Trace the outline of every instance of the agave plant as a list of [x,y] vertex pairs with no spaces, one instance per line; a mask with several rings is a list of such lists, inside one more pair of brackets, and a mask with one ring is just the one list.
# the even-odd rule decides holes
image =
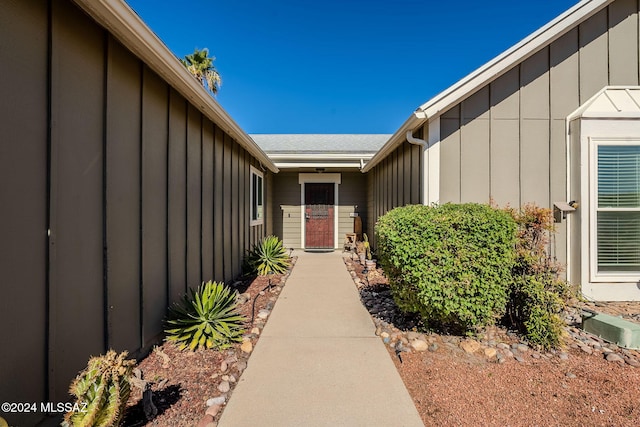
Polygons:
[[75,379],[70,387],[70,393],[76,397],[76,402],[83,404],[81,411],[73,411],[66,414],[64,425],[69,425],[75,427],[83,427],[88,426],[103,427],[118,426],[122,420],[130,392],[129,380],[136,362],[132,360],[126,360],[127,351],[118,354],[111,349],[106,355],[90,359],[87,366]]
[[248,267],[251,272],[255,272],[260,275],[265,275],[271,273],[281,274],[286,272],[290,264],[289,258],[283,245],[283,242],[277,237],[272,235],[266,237],[256,244],[250,252],[245,260]]
[[185,295],[181,304],[175,304],[170,310],[167,322],[167,340],[175,342],[182,351],[187,348],[194,350],[200,347],[222,349],[230,347],[232,342],[240,342],[243,332],[242,323],[246,320],[237,312],[236,297],[237,292],[233,291],[222,283],[208,281],[200,286],[197,291],[190,290],[189,294]]

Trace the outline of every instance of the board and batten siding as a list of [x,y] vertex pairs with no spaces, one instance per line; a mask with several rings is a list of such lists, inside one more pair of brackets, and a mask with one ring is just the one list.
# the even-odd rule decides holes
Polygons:
[[[567,156],[566,117],[606,85],[637,85],[639,81],[638,44],[638,0],[618,0],[563,35],[441,115],[440,120],[440,202],[477,202],[486,203],[492,200],[499,205],[521,206],[530,202],[550,209],[556,201],[567,202]],[[557,235],[550,249],[560,262],[566,263],[567,239],[566,221],[557,225]]]
[[363,226],[363,230],[366,225],[368,217],[367,196],[367,179],[365,175],[359,172],[343,172],[341,175],[341,184],[338,186],[339,190],[339,196],[337,212],[338,212],[338,244],[342,246],[346,233],[354,233],[354,224],[355,218],[350,215],[357,213],[361,219]]
[[[0,266],[2,285],[0,289],[0,340],[16,350],[0,352],[0,400],[18,402],[66,402],[69,383],[90,357],[112,349],[140,354],[159,338],[167,306],[206,279],[229,281],[239,275],[245,250],[265,235],[265,225],[249,227],[250,166],[260,169],[260,163],[240,145],[70,1],[1,0],[0,23],[0,57],[0,136],[0,236]],[[38,422],[41,414],[1,414],[11,424],[32,425]],[[271,176],[265,173],[267,190]]]
[[[290,248],[299,248],[303,246],[301,206],[301,186],[298,172],[281,172],[273,176],[273,186],[278,190],[273,192],[271,204],[273,233],[282,239],[285,247]],[[354,219],[351,214],[357,212],[362,218],[363,224],[367,220],[367,184],[366,177],[358,172],[341,172],[341,182],[338,186],[338,204],[335,211],[338,216],[338,248],[342,244],[345,234],[353,232],[354,226]]]
[[298,181],[298,173],[281,171],[273,176],[273,186],[278,189],[273,193],[271,206],[273,222],[273,233],[283,240],[283,245],[287,248],[301,248],[301,212],[300,208],[301,200],[301,190]]
[[[421,203],[422,187],[422,164],[423,148],[405,141],[366,174],[368,195],[367,196],[367,222],[363,221],[363,231],[366,232],[375,247],[375,236],[374,229],[377,219],[393,208],[406,205]],[[417,139],[428,133],[421,131],[413,134]]]

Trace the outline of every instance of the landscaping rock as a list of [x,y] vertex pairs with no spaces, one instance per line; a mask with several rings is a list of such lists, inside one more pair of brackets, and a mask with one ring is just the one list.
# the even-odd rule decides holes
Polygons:
[[619,355],[616,353],[610,353],[606,356],[606,360],[610,362],[615,362],[624,363],[624,359]]
[[497,354],[497,350],[494,348],[485,348],[484,351],[485,356],[489,359],[493,359]]
[[218,385],[218,389],[221,393],[225,393],[229,392],[230,388],[230,383],[227,381],[223,381]]
[[407,339],[412,340],[420,339],[422,335],[414,331],[408,331],[406,335]]
[[241,373],[245,370],[247,366],[247,362],[243,361],[239,361],[234,365],[238,372]]
[[251,353],[253,349],[253,345],[251,341],[249,340],[247,340],[243,342],[241,346],[241,350],[245,353]]
[[219,412],[221,408],[221,406],[219,405],[211,405],[213,406],[208,407],[206,411],[206,415],[211,415],[209,416],[215,417]]
[[222,361],[220,365],[220,371],[222,372],[226,372],[228,368],[228,363],[226,361]]
[[476,352],[481,348],[481,344],[478,342],[474,340],[468,340],[464,341],[459,344],[460,348],[464,350],[465,352],[470,354]]
[[626,357],[625,359],[624,357],[625,362],[629,365],[636,368],[640,367],[640,363],[639,361],[635,359],[630,357]]
[[584,352],[588,354],[592,354],[593,352],[592,348],[586,345],[580,345],[579,348]]
[[429,345],[428,349],[430,352],[434,352],[438,350],[439,347],[437,343],[434,342]]
[[226,397],[224,396],[217,396],[219,397],[212,398],[207,400],[206,404],[208,408],[209,407],[215,405],[222,405],[225,403],[226,399]]
[[417,351],[422,352],[426,351],[429,347],[429,345],[425,341],[418,339],[414,339],[410,344],[413,349]]

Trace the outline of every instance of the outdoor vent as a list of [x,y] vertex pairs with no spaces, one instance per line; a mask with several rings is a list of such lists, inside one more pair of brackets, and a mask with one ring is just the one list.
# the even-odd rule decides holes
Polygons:
[[572,201],[568,202],[554,202],[554,222],[559,224],[562,220],[566,219],[566,214],[573,212],[577,209],[578,205],[577,201]]

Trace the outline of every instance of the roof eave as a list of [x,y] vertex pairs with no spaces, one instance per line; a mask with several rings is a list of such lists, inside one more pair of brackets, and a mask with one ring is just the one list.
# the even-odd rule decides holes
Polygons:
[[406,140],[406,135],[407,131],[414,131],[415,129],[426,121],[426,117],[422,118],[422,114],[415,111],[404,123],[389,139],[367,163],[362,169],[362,173],[366,173],[374,167],[398,146]]
[[589,0],[578,3],[504,52],[471,73],[444,91],[434,97],[419,107],[418,111],[423,111],[426,117],[434,117],[443,113],[456,104],[462,99],[499,77],[509,70],[515,65],[532,56],[544,47],[561,37],[572,28],[597,13],[615,0]]
[[407,131],[414,131],[428,121],[442,114],[462,100],[502,75],[514,66],[536,53],[542,48],[556,40],[576,25],[586,20],[614,1],[615,0],[586,0],[577,4],[509,49],[460,80],[419,107],[392,136],[362,170],[362,172],[367,172],[373,168],[393,150],[405,140]]
[[280,162],[276,160],[275,162],[277,166],[283,170],[286,169],[314,168],[349,169],[360,170],[361,164],[357,162],[348,162],[344,163],[328,162],[319,161],[313,162]]
[[185,68],[167,47],[149,28],[131,8],[123,0],[74,0],[75,3],[101,25],[107,29],[122,43],[188,100],[198,108],[219,127],[233,138],[252,155],[271,171],[275,173],[279,171],[277,167],[262,150]]

